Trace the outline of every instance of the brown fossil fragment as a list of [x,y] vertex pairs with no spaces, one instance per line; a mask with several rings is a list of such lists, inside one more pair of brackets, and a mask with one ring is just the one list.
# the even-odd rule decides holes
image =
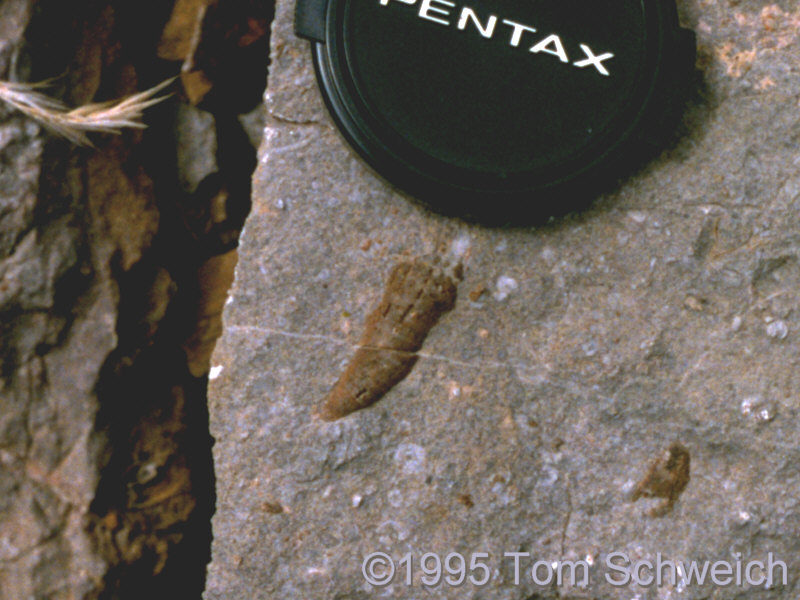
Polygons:
[[332,421],[373,404],[409,374],[418,358],[417,354],[429,332],[443,314],[451,310],[455,304],[458,283],[461,278],[461,265],[446,267],[437,260],[416,259],[398,263],[391,269],[381,302],[366,319],[365,330],[353,358],[334,386],[318,412],[322,419]]
[[635,501],[642,497],[651,498],[665,498],[664,502],[650,510],[648,514],[653,517],[660,517],[669,513],[680,495],[686,487],[690,479],[690,454],[687,448],[676,441],[669,448],[653,461],[644,477],[637,485],[631,499]]

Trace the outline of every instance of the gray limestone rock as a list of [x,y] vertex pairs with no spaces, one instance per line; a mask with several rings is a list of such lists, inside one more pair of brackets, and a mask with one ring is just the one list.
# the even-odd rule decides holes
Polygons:
[[[583,214],[534,230],[486,229],[432,214],[382,182],[349,151],[323,109],[305,43],[292,36],[292,1],[280,0],[273,30],[271,79],[265,100],[269,113],[254,189],[253,209],[242,238],[237,276],[225,314],[225,331],[212,363],[210,422],[216,440],[217,506],[206,600],[403,598],[509,600],[544,598],[795,598],[800,590],[800,368],[800,12],[794,2],[684,0],[679,3],[683,22],[697,31],[705,89],[687,113],[683,140]],[[374,406],[329,424],[312,415],[350,359],[391,267],[404,257],[459,253],[465,266],[456,306],[431,330],[412,373]],[[788,568],[787,583],[742,586],[676,582],[648,587],[607,582],[609,556],[618,551],[635,560],[743,561],[781,559]],[[651,463],[677,440],[691,453],[691,479],[669,515],[650,516],[661,499],[630,501]],[[488,553],[489,582],[423,586],[421,560],[425,552],[439,555]],[[530,569],[536,561],[584,561],[591,566],[589,586],[533,583]],[[388,553],[398,570],[392,583],[382,588],[366,582],[361,563],[370,552]],[[519,581],[515,581],[513,552],[522,552]],[[407,555],[414,564],[410,586],[407,581]]]
[[178,106],[176,124],[178,176],[184,191],[193,194],[202,181],[211,174],[218,170],[216,155],[217,151],[216,126],[214,115],[191,105],[181,103]]
[[[99,587],[106,566],[97,555],[85,531],[85,518],[94,495],[98,470],[93,428],[96,405],[95,386],[104,360],[116,344],[115,326],[116,296],[108,275],[85,286],[77,270],[88,267],[77,256],[86,249],[75,220],[62,213],[64,207],[53,208],[49,219],[39,187],[42,141],[37,128],[18,115],[4,114],[0,121],[0,291],[0,527],[0,598],[82,598]],[[106,243],[101,234],[94,238],[99,251]]]

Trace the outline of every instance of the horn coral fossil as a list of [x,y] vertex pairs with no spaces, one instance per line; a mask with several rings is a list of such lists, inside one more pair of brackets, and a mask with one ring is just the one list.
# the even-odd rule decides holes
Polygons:
[[363,335],[353,358],[332,389],[318,413],[322,419],[332,421],[373,404],[409,374],[418,358],[417,354],[429,332],[442,316],[455,306],[457,286],[462,276],[460,263],[454,267],[443,267],[439,261],[416,260],[397,263],[391,271],[380,303],[367,318]]

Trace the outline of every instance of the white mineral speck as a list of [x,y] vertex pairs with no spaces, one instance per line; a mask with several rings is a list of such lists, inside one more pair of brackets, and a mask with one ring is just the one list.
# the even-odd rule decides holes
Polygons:
[[751,516],[749,512],[745,511],[739,511],[738,516],[739,520],[744,523],[749,521],[751,520]]
[[426,458],[426,450],[421,446],[408,443],[404,443],[399,446],[395,453],[394,458],[395,462],[398,463],[402,470],[408,473],[420,473],[424,470]]
[[743,320],[740,316],[736,316],[732,321],[731,326],[731,330],[734,332],[738,332],[741,328],[743,321]]
[[785,322],[781,320],[775,320],[768,323],[766,328],[766,332],[769,337],[774,338],[781,340],[785,339],[788,334],[788,328]]
[[402,491],[398,489],[393,489],[388,492],[387,497],[389,503],[392,507],[397,508],[401,507],[403,503],[404,496]]
[[548,487],[554,485],[559,478],[559,474],[558,470],[553,467],[549,466],[544,466],[541,473],[541,477],[539,481],[542,486]]
[[351,505],[356,508],[361,506],[363,502],[363,496],[359,494],[356,494],[352,496],[351,501]]
[[496,290],[493,297],[498,301],[501,302],[507,299],[510,294],[518,289],[519,285],[515,279],[507,276],[500,276],[496,283]]
[[752,396],[744,399],[741,404],[741,414],[746,417],[749,417],[760,423],[766,423],[772,421],[775,417],[777,413],[774,405],[758,396]]
[[753,411],[753,406],[761,402],[758,397],[748,397],[743,400],[741,404],[741,411],[744,416],[749,416]]
[[452,241],[450,249],[450,253],[456,258],[462,258],[465,256],[471,245],[471,240],[469,236],[466,235],[458,237]]
[[635,222],[641,224],[647,219],[647,215],[645,213],[636,211],[629,211],[628,216]]
[[378,541],[384,546],[390,546],[397,542],[407,539],[410,534],[409,529],[401,522],[389,520],[380,524],[375,531],[379,536]]
[[209,372],[209,378],[210,380],[214,380],[219,377],[222,372],[224,368],[223,366],[219,365],[212,367]]
[[451,400],[458,398],[461,394],[461,388],[457,382],[451,381],[448,385],[448,395]]

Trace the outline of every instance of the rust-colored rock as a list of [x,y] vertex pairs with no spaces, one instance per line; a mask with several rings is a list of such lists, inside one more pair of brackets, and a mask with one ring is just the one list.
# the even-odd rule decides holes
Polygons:
[[176,0],[170,19],[164,29],[157,51],[160,58],[167,60],[185,60],[190,54],[199,34],[199,28],[208,0]]
[[237,257],[236,250],[210,258],[197,271],[197,281],[199,292],[196,302],[196,328],[188,339],[184,342],[183,347],[186,352],[189,370],[195,377],[201,377],[208,372],[210,358],[217,339],[222,331],[221,315],[227,296],[228,289],[233,281]]

